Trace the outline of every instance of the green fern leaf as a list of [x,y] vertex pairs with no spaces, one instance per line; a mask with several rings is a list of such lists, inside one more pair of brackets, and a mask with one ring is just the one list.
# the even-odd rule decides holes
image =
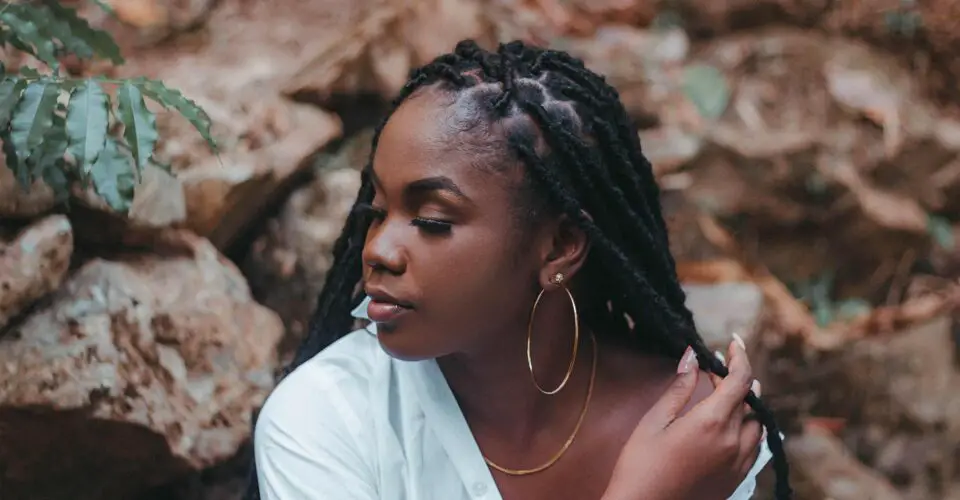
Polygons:
[[80,58],[85,59],[92,59],[96,54],[94,48],[84,39],[73,34],[71,25],[65,20],[54,16],[49,9],[43,9],[45,17],[47,16],[45,30],[48,36],[58,39],[65,50],[74,54]]
[[[92,58],[95,50],[83,39],[72,34],[70,24],[54,15],[50,8],[43,6],[24,5],[19,14],[37,26],[37,31],[52,44],[58,40],[63,50],[73,53],[82,58]],[[54,44],[54,56],[62,55]]]
[[66,127],[66,121],[64,117],[55,113],[52,117],[52,123],[51,127],[46,134],[43,142],[40,148],[36,164],[39,169],[43,170],[49,166],[62,162],[68,146],[68,139]]
[[18,73],[22,76],[29,79],[39,79],[43,77],[43,75],[35,69],[31,67],[25,66],[18,69]]
[[47,5],[53,17],[69,26],[69,35],[81,41],[92,49],[99,56],[110,60],[117,65],[123,64],[124,60],[119,47],[107,32],[93,28],[86,20],[78,16],[74,9],[66,7],[55,1],[48,1]]
[[20,159],[14,147],[11,139],[9,130],[0,130],[0,145],[5,158],[6,165],[13,173],[15,178],[20,186],[24,190],[29,190],[32,183],[29,166]]
[[179,90],[166,87],[162,81],[148,79],[140,77],[135,79],[131,82],[138,87],[143,94],[167,109],[174,108],[185,118],[190,122],[201,135],[212,151],[217,152],[217,145],[211,134],[212,120],[198,104],[184,96]]
[[0,49],[3,45],[8,44],[16,49],[29,54],[34,54],[34,50],[30,46],[26,44],[11,31],[12,30],[4,29],[0,31]]
[[66,122],[66,136],[68,140],[67,150],[75,160],[83,175],[89,175],[92,166],[103,149],[106,141],[109,122],[109,103],[107,95],[95,80],[88,79],[72,90],[68,108]]
[[22,99],[16,108],[11,121],[11,138],[19,156],[27,160],[32,153],[44,140],[44,134],[53,126],[53,114],[61,88],[56,83],[49,80],[43,79],[29,84],[24,91]]
[[62,116],[54,114],[52,118],[52,125],[46,135],[34,160],[31,160],[31,178],[42,178],[53,191],[57,201],[65,201],[69,195],[69,183],[64,171],[66,165],[64,161],[64,155],[67,149],[66,121]]
[[91,174],[95,191],[112,209],[124,213],[129,209],[133,196],[135,182],[131,159],[119,149],[117,144],[112,138],[108,138],[102,151],[92,169]]
[[158,138],[155,115],[146,106],[142,95],[137,86],[127,81],[117,90],[119,104],[118,109],[120,121],[124,124],[124,138],[131,149],[132,154],[136,161],[137,170],[141,171],[151,158],[155,144]]
[[49,66],[54,67],[58,65],[56,54],[56,47],[51,38],[47,36],[42,27],[44,20],[39,8],[31,5],[17,4],[6,4],[0,13],[0,22],[3,22],[12,33],[12,39],[19,39],[22,43],[20,50],[33,48],[26,51]]
[[5,129],[10,120],[14,109],[20,100],[23,89],[27,86],[27,82],[16,77],[4,79],[0,84],[0,130]]

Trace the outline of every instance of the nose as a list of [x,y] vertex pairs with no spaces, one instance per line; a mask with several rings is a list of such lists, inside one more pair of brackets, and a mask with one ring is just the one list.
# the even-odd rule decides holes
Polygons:
[[403,274],[406,264],[402,242],[403,229],[402,224],[392,223],[387,219],[378,224],[372,225],[368,231],[362,254],[362,258],[365,265],[370,267],[375,271],[385,271],[391,274],[398,275]]

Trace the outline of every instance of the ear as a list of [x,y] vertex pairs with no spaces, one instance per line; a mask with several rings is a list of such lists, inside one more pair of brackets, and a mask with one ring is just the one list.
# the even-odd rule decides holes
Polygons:
[[[565,283],[569,283],[586,261],[590,248],[589,238],[584,230],[578,225],[576,221],[566,215],[562,215],[551,224],[550,236],[546,242],[543,261],[539,275],[540,287],[545,288],[556,286],[555,277],[558,273],[562,274]],[[590,219],[589,215],[584,212],[584,216]]]

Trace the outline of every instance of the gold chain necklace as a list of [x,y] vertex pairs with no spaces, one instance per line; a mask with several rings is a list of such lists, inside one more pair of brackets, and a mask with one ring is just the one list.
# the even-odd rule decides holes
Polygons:
[[555,464],[563,455],[572,444],[583,422],[588,409],[594,387],[597,364],[597,355],[598,347],[595,337],[591,335],[593,351],[591,373],[586,397],[577,422],[570,436],[562,447],[552,458],[542,465],[531,469],[509,469],[496,464],[484,455],[484,460],[490,467],[508,475],[519,476],[528,475],[543,471]]

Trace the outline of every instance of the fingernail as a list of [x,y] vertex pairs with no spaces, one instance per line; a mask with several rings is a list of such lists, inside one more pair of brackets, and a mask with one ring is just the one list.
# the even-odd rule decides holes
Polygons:
[[677,374],[683,374],[690,373],[697,365],[697,358],[694,352],[691,347],[687,347],[687,348],[678,365],[678,369]]
[[744,341],[740,335],[736,333],[731,334],[733,335],[734,340],[745,352],[746,350],[746,346]]
[[758,380],[754,379],[751,385],[751,391],[758,397],[760,397],[761,393],[761,385]]

